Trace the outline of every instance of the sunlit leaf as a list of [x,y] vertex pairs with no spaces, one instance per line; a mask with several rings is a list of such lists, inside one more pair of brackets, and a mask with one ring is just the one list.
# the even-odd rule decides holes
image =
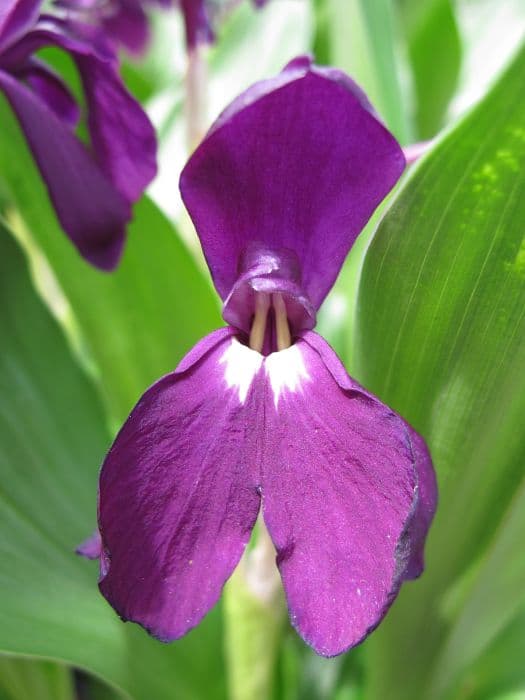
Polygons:
[[415,116],[418,139],[432,138],[443,124],[445,113],[457,85],[461,63],[461,45],[455,17],[453,3],[449,0],[403,0],[399,3],[412,70],[416,105]]
[[[369,642],[370,698],[407,699],[429,697],[427,685],[454,621],[443,611],[445,595],[473,563],[481,560],[480,573],[489,565],[487,546],[511,517],[512,499],[524,478],[525,346],[525,261],[523,245],[525,204],[525,95],[523,88],[525,49],[521,49],[510,68],[483,102],[436,147],[406,182],[375,236],[366,256],[359,295],[354,369],[356,377],[412,422],[429,441],[440,480],[440,504],[428,547],[428,569],[421,581],[406,586],[387,620]],[[488,643],[490,622],[512,602],[494,596],[485,611],[480,610],[478,624]],[[513,568],[525,565],[522,549],[515,551]],[[512,596],[523,596],[522,591],[513,587]]]

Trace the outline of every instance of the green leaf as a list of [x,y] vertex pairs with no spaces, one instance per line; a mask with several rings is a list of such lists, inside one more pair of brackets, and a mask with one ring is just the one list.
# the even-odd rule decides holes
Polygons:
[[466,700],[494,700],[513,690],[520,689],[525,695],[525,667],[523,661],[525,657],[525,607],[498,636],[493,643],[466,672],[458,688],[454,697],[460,697]]
[[32,235],[33,243],[29,240],[29,251],[34,252],[34,241],[44,253],[63,293],[71,306],[83,343],[98,372],[99,385],[114,420],[118,423],[126,416],[142,392],[161,375],[173,369],[185,352],[206,333],[221,325],[216,298],[208,281],[180,240],[172,226],[151,201],[144,199],[136,206],[123,259],[118,269],[112,275],[97,271],[82,260],[58,225],[43,185],[18,127],[5,101],[1,99],[0,173],[7,185],[12,201],[18,208]]
[[403,23],[413,76],[416,105],[415,116],[418,138],[425,139],[434,136],[444,122],[446,110],[457,86],[461,61],[461,44],[451,0],[402,0],[400,4]]
[[328,54],[332,64],[348,72],[364,88],[372,103],[399,141],[406,144],[411,138],[407,109],[407,104],[402,91],[399,75],[401,66],[397,51],[397,34],[394,14],[391,0],[329,0],[323,16],[323,26],[324,40],[328,45]]
[[[98,468],[109,442],[103,413],[96,392],[71,355],[63,335],[31,285],[22,253],[4,227],[0,224],[0,295],[4,302],[0,308],[0,336],[3,342],[0,363],[0,556],[3,565],[0,574],[0,651],[59,660],[89,670],[139,700],[222,698],[224,693],[218,610],[184,640],[171,645],[160,644],[135,625],[124,625],[98,592],[96,566],[74,555],[74,548],[93,528],[95,517],[94,506]],[[199,672],[204,665],[208,674]]]
[[[480,573],[489,565],[487,546],[510,513],[512,498],[524,479],[525,440],[522,428],[525,409],[525,256],[523,223],[525,216],[525,98],[522,86],[525,67],[525,48],[521,49],[510,67],[483,102],[422,161],[400,191],[371,244],[366,257],[359,291],[354,372],[358,379],[409,420],[428,439],[440,482],[440,507],[429,539],[427,571],[419,582],[405,586],[396,605],[369,644],[370,698],[404,699],[430,697],[427,683],[454,622],[444,612],[446,594],[475,561],[480,561]],[[493,616],[512,602],[493,598],[490,611],[479,611],[479,628],[488,644]],[[524,593],[512,586],[513,606]],[[514,567],[523,567],[525,560],[520,549]],[[510,571],[501,571],[502,583]]]
[[522,552],[523,534],[525,530],[525,477],[513,499],[494,539],[484,556],[475,581],[468,592],[468,596],[459,615],[452,625],[445,644],[435,663],[435,668],[431,682],[431,697],[440,698],[453,686],[460,673],[481,655],[498,635],[517,614],[525,602],[525,556]]
[[65,665],[53,663],[48,661],[41,661],[19,658],[10,658],[5,656],[0,658],[0,700],[75,700],[75,694],[72,673]]

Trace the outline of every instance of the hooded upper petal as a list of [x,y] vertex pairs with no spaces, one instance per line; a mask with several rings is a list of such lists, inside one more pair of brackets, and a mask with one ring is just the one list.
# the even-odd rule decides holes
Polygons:
[[[418,476],[410,429],[402,419],[350,378],[329,346],[316,334],[308,332],[289,349],[269,356],[265,364],[268,379],[265,418],[265,445],[262,472],[262,498],[264,519],[278,553],[277,561],[283,581],[292,623],[304,639],[319,653],[326,656],[336,655],[357,644],[379,624],[395,597],[403,580],[407,578],[415,550],[421,547],[420,530],[411,526],[419,506]],[[425,503],[425,517],[432,517],[432,505]],[[337,382],[338,373],[345,383]]]
[[125,237],[125,225],[130,217],[129,205],[96,164],[84,145],[78,140],[68,125],[51,110],[48,105],[27,87],[5,72],[0,70],[0,86],[17,116],[41,173],[62,226],[83,257],[101,269],[113,269],[120,257]]
[[301,57],[292,62],[275,78],[255,84],[232,103],[219,118],[190,159],[181,176],[180,185],[182,196],[195,225],[218,292],[225,300],[237,280],[239,261],[248,246],[255,244],[269,250],[289,249],[298,258],[302,271],[303,290],[317,309],[333,284],[344,259],[357,236],[379,203],[395,184],[404,167],[404,158],[399,145],[374,114],[362,91],[340,71],[312,66],[308,58]]
[[105,460],[100,477],[99,504],[99,524],[103,545],[100,590],[123,618],[138,622],[163,641],[178,638],[199,622],[219,597],[222,587],[241,557],[257,515],[260,501],[255,470],[258,446],[253,427],[263,419],[257,412],[261,404],[251,387],[261,367],[262,357],[253,351],[232,344],[231,329],[222,329],[203,340],[183,361],[176,371],[164,377],[145,393],[122,428]]

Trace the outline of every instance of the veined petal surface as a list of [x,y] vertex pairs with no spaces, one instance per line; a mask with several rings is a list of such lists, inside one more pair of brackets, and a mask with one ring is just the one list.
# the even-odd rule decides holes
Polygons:
[[190,159],[181,176],[180,187],[184,201],[197,229],[217,290],[224,301],[237,279],[240,256],[249,245],[255,243],[270,249],[290,249],[298,257],[302,270],[303,289],[315,307],[319,306],[331,287],[352,244],[377,206],[397,181],[403,170],[405,161],[399,145],[374,114],[361,89],[340,71],[315,67],[307,57],[293,60],[276,78],[255,84],[232,103],[219,118]]
[[320,654],[330,656],[339,654],[363,640],[381,621],[406,577],[414,546],[410,527],[418,507],[418,479],[409,428],[403,420],[350,378],[329,346],[316,334],[308,332],[289,349],[269,356],[265,365],[269,381],[267,388],[264,461],[262,469],[262,496],[264,518],[278,553],[277,559],[287,598],[291,621],[303,638]]
[[260,505],[255,468],[259,446],[255,427],[263,421],[255,379],[262,365],[262,356],[232,340],[230,329],[223,329],[204,339],[182,362],[177,370],[161,379],[144,394],[120,432],[103,465],[100,481],[99,524],[103,545],[101,591],[123,618],[137,622],[163,641],[176,639],[195,626],[219,598],[223,585],[237,564],[249,539]]

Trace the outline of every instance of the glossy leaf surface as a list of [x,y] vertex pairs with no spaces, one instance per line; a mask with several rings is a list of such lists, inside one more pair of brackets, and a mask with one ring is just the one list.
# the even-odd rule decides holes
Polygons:
[[428,439],[439,476],[441,499],[428,547],[428,569],[420,582],[406,587],[383,626],[370,641],[371,698],[407,698],[432,697],[453,681],[458,665],[471,661],[464,646],[457,647],[454,665],[446,667],[447,679],[440,678],[439,655],[450,634],[459,634],[454,622],[467,614],[485,584],[481,578],[490,567],[494,593],[477,609],[476,627],[485,647],[497,632],[492,622],[510,606],[516,609],[523,597],[524,549],[513,548],[514,561],[509,569],[491,566],[492,548],[508,543],[514,496],[523,484],[525,388],[525,268],[523,224],[525,213],[525,95],[522,88],[525,53],[523,48],[495,87],[473,112],[438,144],[407,181],[378,230],[366,256],[359,294],[354,371],[359,380],[402,414]]

